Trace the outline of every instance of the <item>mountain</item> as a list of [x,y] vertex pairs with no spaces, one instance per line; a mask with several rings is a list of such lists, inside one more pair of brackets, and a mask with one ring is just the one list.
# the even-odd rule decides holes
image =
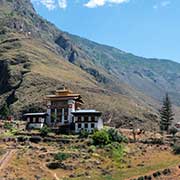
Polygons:
[[45,104],[44,97],[58,88],[64,85],[74,91],[82,94],[85,102],[84,107],[89,108],[94,108],[103,111],[104,119],[113,125],[117,126],[130,126],[132,122],[136,124],[140,127],[153,127],[158,121],[157,111],[159,107],[162,96],[168,91],[173,101],[175,110],[179,110],[180,100],[180,64],[168,60],[152,59],[142,58],[109,46],[99,44],[83,38],[62,31],[49,22],[45,20],[36,13],[30,1],[31,0],[0,0],[0,105],[7,103],[9,107],[16,117],[20,117],[24,111],[41,108],[45,110]]

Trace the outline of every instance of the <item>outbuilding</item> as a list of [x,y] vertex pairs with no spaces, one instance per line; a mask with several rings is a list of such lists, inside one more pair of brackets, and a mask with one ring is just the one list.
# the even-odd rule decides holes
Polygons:
[[24,119],[26,120],[27,124],[26,128],[29,129],[41,129],[44,125],[46,121],[46,119],[48,115],[47,113],[27,113],[25,114],[24,115]]
[[95,129],[99,130],[103,128],[103,122],[101,118],[102,113],[98,111],[94,110],[77,110],[73,112],[72,111],[73,117],[73,122],[75,125],[75,133],[79,133],[81,130],[85,130],[91,133],[94,129]]

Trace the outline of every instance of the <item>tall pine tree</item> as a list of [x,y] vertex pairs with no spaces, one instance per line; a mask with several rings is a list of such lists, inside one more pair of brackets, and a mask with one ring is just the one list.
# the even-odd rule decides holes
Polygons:
[[170,127],[174,118],[174,114],[172,110],[172,105],[170,99],[168,95],[168,93],[166,93],[166,95],[163,101],[163,105],[161,109],[160,110],[160,129],[163,131],[167,131],[167,132],[169,131],[169,127]]

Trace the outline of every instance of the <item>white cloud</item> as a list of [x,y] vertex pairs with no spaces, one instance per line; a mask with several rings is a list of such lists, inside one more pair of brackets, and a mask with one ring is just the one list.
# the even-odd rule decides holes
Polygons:
[[65,9],[67,6],[67,0],[58,0],[59,7],[63,9]]
[[89,8],[92,8],[100,6],[104,6],[106,4],[119,4],[124,3],[130,1],[128,0],[89,0],[88,2],[83,5]]
[[163,8],[169,6],[171,3],[171,1],[166,0],[168,1],[163,1],[158,4],[156,4],[152,7],[155,9]]
[[45,6],[48,10],[54,10],[56,8],[56,4],[55,0],[30,0],[33,2],[39,5],[41,4]]
[[[37,3],[38,5],[42,4],[43,5],[49,10],[53,10],[57,8],[66,9],[68,4],[68,0],[30,0],[33,2]],[[107,5],[120,4],[129,2],[131,0],[86,0],[86,3],[84,5],[85,7],[92,8],[103,6],[107,4]],[[153,9],[158,9],[162,7],[166,7],[170,5],[171,3],[171,1],[169,0],[161,0],[153,6]],[[74,0],[76,4],[77,3],[83,3],[84,0]]]
[[170,5],[172,3],[169,1],[163,1],[161,4],[161,6],[165,7]]
[[158,5],[154,5],[153,8],[154,9],[158,9]]
[[41,3],[45,6],[50,10],[52,10],[56,8],[56,5],[55,0],[41,0]]

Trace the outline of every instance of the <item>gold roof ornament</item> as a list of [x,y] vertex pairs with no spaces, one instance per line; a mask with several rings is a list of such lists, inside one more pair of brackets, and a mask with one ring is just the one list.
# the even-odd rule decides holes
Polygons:
[[77,101],[78,102],[83,103],[83,100],[82,102],[80,94],[74,94],[71,90],[67,89],[64,87],[62,89],[58,89],[54,92],[56,93],[52,95],[47,95],[46,98],[48,100],[64,100],[73,99]]

